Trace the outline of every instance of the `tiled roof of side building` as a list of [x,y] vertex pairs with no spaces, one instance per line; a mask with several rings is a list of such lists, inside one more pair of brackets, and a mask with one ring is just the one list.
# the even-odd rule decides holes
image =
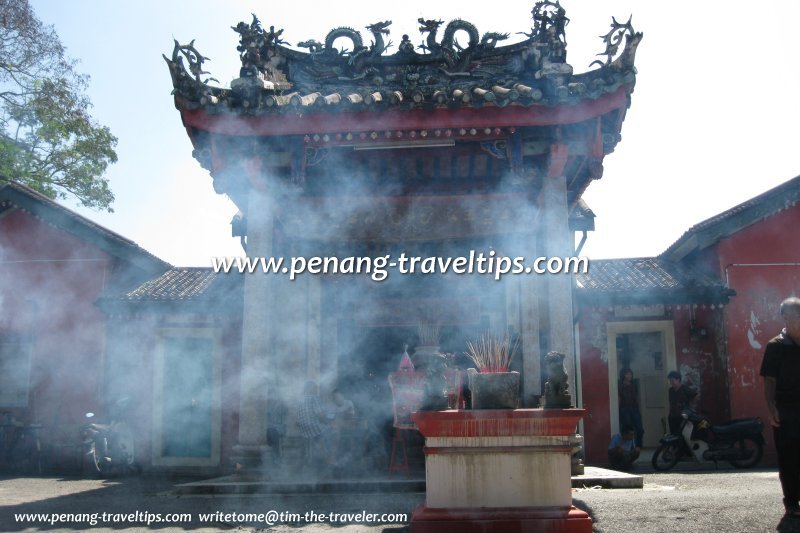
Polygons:
[[588,273],[578,273],[576,282],[578,297],[583,299],[626,298],[633,300],[653,299],[664,299],[664,303],[676,299],[692,299],[709,303],[724,302],[732,293],[721,281],[706,274],[697,269],[656,257],[591,260]]
[[800,199],[800,175],[784,183],[701,222],[693,226],[662,253],[661,257],[674,261],[678,261],[695,251],[701,250],[716,243],[720,240],[768,217],[795,205]]
[[124,258],[153,273],[162,271],[171,265],[144,249],[131,240],[102,226],[79,214],[65,207],[48,197],[24,185],[0,176],[0,213],[7,209],[18,208],[28,212],[52,225],[88,241],[92,242],[112,255]]
[[121,296],[120,299],[124,301],[173,301],[197,299],[208,293],[215,284],[219,275],[213,269],[204,267],[188,267],[186,268],[173,268],[156,278],[149,280],[133,290]]

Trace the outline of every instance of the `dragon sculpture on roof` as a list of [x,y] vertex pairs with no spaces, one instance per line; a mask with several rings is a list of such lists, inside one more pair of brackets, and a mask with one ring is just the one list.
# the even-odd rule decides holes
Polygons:
[[[462,19],[455,19],[446,24],[442,20],[418,18],[419,30],[425,37],[421,45],[415,46],[405,34],[393,53],[388,39],[391,20],[378,21],[365,27],[374,38],[368,46],[359,31],[350,27],[338,27],[331,30],[322,41],[311,39],[298,42],[295,48],[288,47],[283,37],[284,30],[270,26],[266,29],[254,14],[251,23],[240,22],[232,28],[239,36],[240,78],[231,83],[232,90],[239,92],[242,101],[258,98],[258,91],[270,91],[275,95],[332,91],[360,92],[386,90],[393,91],[422,90],[432,92],[469,91],[478,84],[501,87],[510,90],[520,83],[528,87],[527,94],[537,98],[562,100],[572,94],[578,95],[621,82],[632,83],[635,51],[642,34],[634,31],[630,21],[622,25],[614,18],[611,30],[603,37],[605,61],[597,60],[589,66],[599,65],[600,69],[584,74],[581,80],[574,79],[572,68],[566,61],[566,11],[557,0],[539,0],[531,10],[532,24],[530,32],[518,32],[525,37],[521,41],[506,44],[510,34],[495,32],[480,33],[475,25]],[[176,88],[193,99],[226,97],[226,89],[211,88],[200,79],[205,59],[192,44],[184,46],[176,44],[170,63]]]

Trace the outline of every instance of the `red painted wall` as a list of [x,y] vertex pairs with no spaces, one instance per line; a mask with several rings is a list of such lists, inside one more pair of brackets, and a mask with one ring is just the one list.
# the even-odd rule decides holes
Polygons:
[[97,411],[100,403],[105,341],[105,315],[94,305],[110,275],[113,259],[101,250],[21,210],[14,210],[0,217],[0,335],[21,335],[31,339],[31,373],[28,406],[12,408],[0,405],[0,412],[6,411],[22,422],[43,424],[43,439],[78,441],[77,427],[86,411]]
[[581,378],[582,406],[587,412],[583,422],[585,459],[587,464],[603,464],[607,462],[607,449],[611,434],[610,423],[610,405],[609,401],[606,324],[613,314],[604,308],[582,306],[580,310],[579,325],[579,339]]
[[[691,311],[688,305],[683,305],[678,309],[671,307],[671,315],[674,321],[677,371],[687,366],[699,373],[701,382],[689,384],[696,387],[700,393],[699,408],[713,423],[728,418],[728,396],[726,384],[726,366],[717,342],[718,325],[721,321],[722,308],[703,304],[693,304]],[[705,330],[704,336],[700,330]]]
[[[800,224],[800,206],[795,205],[744,229],[732,236],[721,240],[715,247],[720,275],[737,294],[725,309],[725,323],[730,373],[730,408],[732,417],[761,416],[765,421],[767,416],[763,393],[763,384],[759,374],[764,345],[784,327],[779,314],[779,304],[787,296],[800,294],[800,248],[792,233]],[[768,452],[773,451],[771,430],[764,433],[769,442]],[[793,266],[767,266],[771,263],[798,263]]]
[[[607,323],[618,321],[630,322],[636,320],[631,318],[616,319],[610,306],[580,306],[578,343],[580,348],[582,404],[587,411],[584,421],[584,447],[587,464],[607,464],[607,448],[611,435],[611,405],[609,394]],[[721,420],[727,416],[727,397],[724,365],[717,349],[716,336],[716,324],[721,321],[721,308],[699,305],[693,310],[695,327],[707,330],[705,336],[691,334],[691,310],[685,305],[665,307],[665,316],[654,318],[642,318],[641,321],[654,320],[672,320],[674,324],[677,368],[686,365],[699,371],[701,396],[700,409],[712,420]],[[665,379],[663,394],[667,395],[667,383]],[[671,369],[665,368],[665,374]]]

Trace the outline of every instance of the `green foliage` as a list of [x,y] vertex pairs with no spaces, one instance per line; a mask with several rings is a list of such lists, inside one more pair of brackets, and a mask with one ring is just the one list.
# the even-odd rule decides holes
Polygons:
[[110,206],[114,198],[104,174],[107,166],[118,159],[114,150],[117,141],[108,128],[97,124],[88,112],[92,104],[84,93],[89,78],[76,72],[75,62],[64,56],[65,52],[53,27],[42,25],[26,0],[0,0],[0,181],[11,178],[53,198],[77,197],[84,206],[112,211]]

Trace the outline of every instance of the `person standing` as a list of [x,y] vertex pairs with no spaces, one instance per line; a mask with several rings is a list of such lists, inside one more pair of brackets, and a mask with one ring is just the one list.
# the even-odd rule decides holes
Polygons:
[[676,435],[680,435],[682,422],[683,421],[682,412],[687,409],[694,408],[697,400],[698,394],[694,388],[682,383],[682,377],[679,371],[672,371],[668,373],[669,391],[669,411],[668,420],[670,433]]
[[[306,452],[314,459],[321,459],[329,465],[333,463],[332,451],[330,443],[329,427],[333,416],[328,410],[324,408],[320,401],[318,388],[316,383],[312,381],[307,381],[304,387],[304,397],[297,413],[297,425],[298,429],[305,440]],[[322,452],[322,457],[314,456]]]
[[800,298],[790,296],[781,303],[780,310],[785,326],[781,333],[768,342],[765,349],[760,374],[764,379],[765,397],[769,414],[769,421],[774,429],[774,438],[778,461],[779,477],[783,494],[783,501],[787,516],[800,519]]
[[619,421],[620,427],[628,426],[634,429],[636,446],[642,448],[643,432],[644,434],[642,419],[639,407],[639,399],[638,388],[634,380],[632,369],[625,367],[620,373],[620,379],[618,387],[619,411]]

